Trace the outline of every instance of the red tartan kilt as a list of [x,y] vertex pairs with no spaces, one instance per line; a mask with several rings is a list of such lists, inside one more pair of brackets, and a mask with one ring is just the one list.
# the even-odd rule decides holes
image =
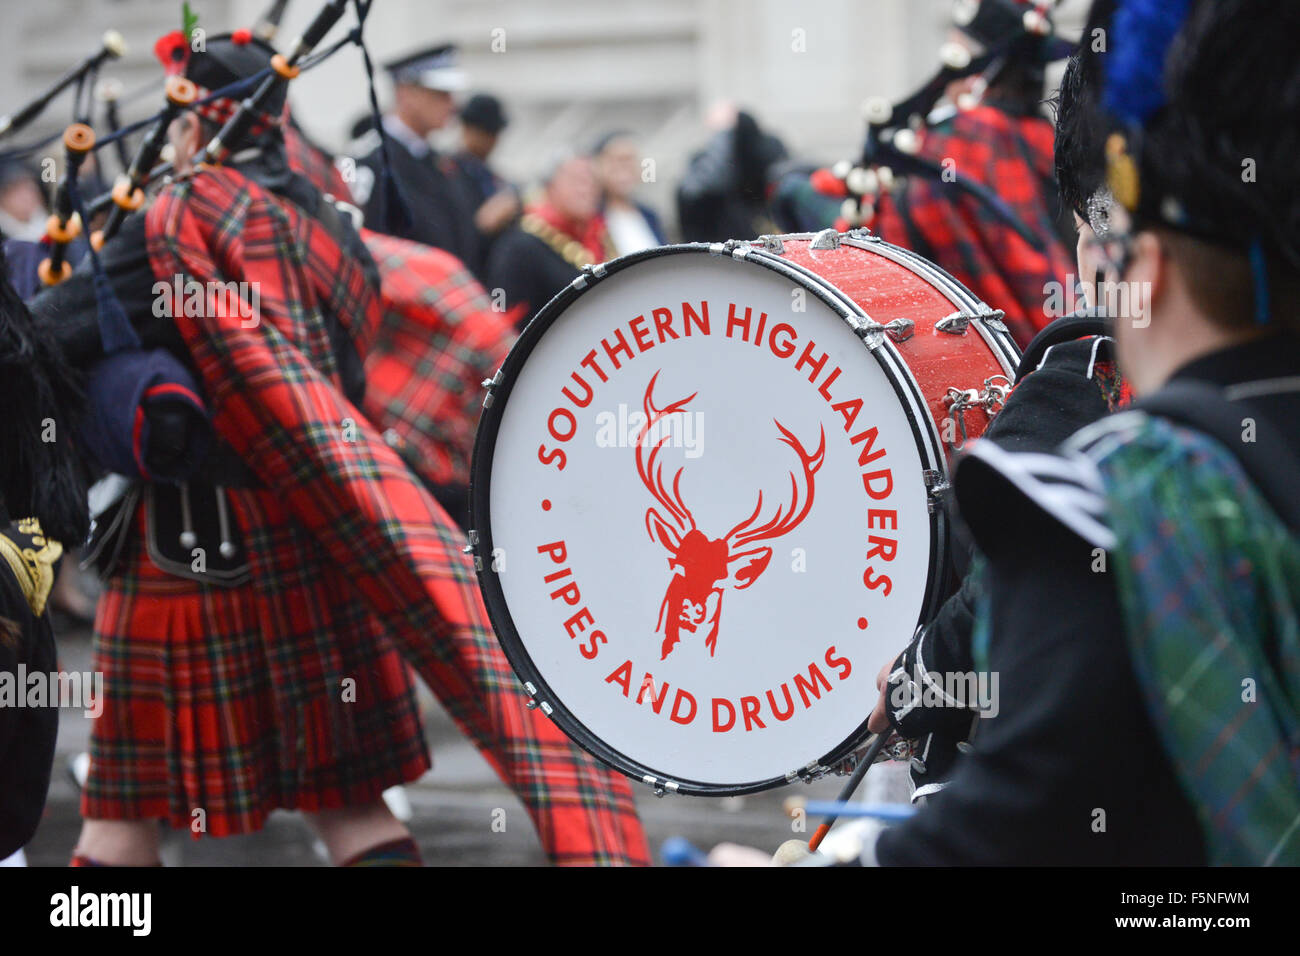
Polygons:
[[94,638],[94,667],[104,674],[104,709],[92,729],[90,773],[81,808],[85,818],[116,820],[163,819],[172,826],[219,836],[256,831],[274,808],[314,811],[370,803],[387,787],[417,778],[431,766],[411,680],[403,661],[333,564],[324,558],[267,491],[230,490],[230,502],[255,561],[253,581],[233,589],[206,585],[164,573],[149,560],[143,542],[143,508],[136,516],[136,532],[98,605]]

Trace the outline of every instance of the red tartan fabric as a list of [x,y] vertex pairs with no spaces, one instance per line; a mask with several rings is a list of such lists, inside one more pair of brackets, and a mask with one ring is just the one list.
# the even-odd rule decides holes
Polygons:
[[[346,260],[325,231],[230,168],[218,167],[175,181],[159,193],[147,215],[148,250],[155,276],[184,274],[204,284],[233,279],[257,284],[261,318],[255,324],[211,307],[201,316],[175,320],[200,370],[216,430],[269,488],[366,605],[387,634],[525,804],[551,860],[561,864],[647,864],[648,851],[628,782],[576,747],[543,714],[527,709],[516,679],[491,633],[470,565],[444,512],[338,388],[322,307],[364,329],[378,326],[380,305],[356,264]],[[254,574],[290,589],[300,571],[281,554],[249,548]]]
[[910,248],[944,268],[992,308],[1006,311],[1006,325],[1023,349],[1037,331],[1059,315],[1047,315],[1048,282],[1066,283],[1075,271],[1073,251],[1061,241],[1052,216],[1059,202],[1050,185],[1054,180],[1052,124],[1039,117],[1015,117],[988,104],[958,113],[953,119],[923,131],[919,155],[940,164],[951,159],[954,174],[990,188],[1017,214],[1040,239],[1032,246],[976,199],[957,191],[955,184],[910,176],[900,194],[881,196],[874,221],[866,224],[885,240]]
[[366,415],[381,431],[394,430],[411,453],[406,456],[426,481],[438,485],[468,485],[475,431],[483,397],[482,380],[496,374],[516,334],[509,313],[493,311],[487,293],[457,258],[445,251],[363,229],[361,236],[381,272],[382,316],[378,327],[365,333]]
[[297,579],[271,579],[260,575],[240,587],[205,586],[158,570],[145,552],[143,507],[136,512],[136,530],[121,570],[108,581],[96,615],[93,669],[104,674],[104,709],[91,730],[91,772],[82,797],[82,815],[93,820],[158,819],[200,835],[224,836],[256,831],[275,807],[313,811],[372,802],[389,786],[417,779],[430,765],[413,690],[403,661],[364,606],[349,596],[344,571],[324,555],[290,518],[271,491],[229,490],[233,516],[251,550],[275,556],[270,563],[295,568]]

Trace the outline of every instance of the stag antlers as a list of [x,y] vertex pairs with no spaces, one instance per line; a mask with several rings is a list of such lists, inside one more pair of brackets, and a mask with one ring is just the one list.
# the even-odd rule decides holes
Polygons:
[[[687,404],[697,396],[698,392],[670,404],[661,409],[655,408],[652,394],[659,372],[655,372],[648,385],[643,402],[646,421],[636,435],[636,457],[638,473],[643,483],[657,501],[667,509],[683,532],[695,529],[696,525],[692,515],[681,496],[680,487],[683,469],[678,467],[672,482],[671,498],[662,478],[663,464],[657,464],[658,455],[671,436],[666,433],[655,442],[650,452],[648,462],[644,456],[647,437],[654,426],[671,415],[684,410]],[[650,509],[646,516],[647,529],[653,539],[654,533],[649,520],[655,509]]]
[[774,419],[775,424],[783,436],[782,441],[794,449],[801,462],[807,495],[800,508],[800,486],[794,472],[790,472],[791,486],[791,499],[789,511],[783,514],[784,509],[780,506],[769,521],[755,529],[750,527],[760,514],[763,506],[763,496],[760,490],[755,508],[750,516],[731,529],[724,538],[731,550],[756,541],[780,537],[797,527],[805,518],[812,505],[815,492],[814,476],[824,462],[825,444],[824,427],[820,430],[818,450],[810,455],[796,437],[778,421]]
[[[723,537],[730,550],[760,540],[780,537],[797,527],[806,517],[812,505],[815,491],[815,475],[825,461],[825,428],[820,429],[818,449],[810,455],[795,435],[774,418],[784,443],[794,449],[802,465],[802,481],[806,495],[801,504],[800,478],[790,471],[791,499],[789,510],[779,506],[772,519],[757,527],[751,527],[762,511],[763,495],[760,490],[754,511]],[[671,437],[665,434],[652,444],[646,440],[653,428],[669,416],[683,411],[699,392],[660,408],[654,406],[653,391],[659,372],[655,372],[649,382],[642,402],[646,420],[635,438],[638,475],[652,495],[672,516],[683,533],[696,529],[696,523],[682,496],[680,487],[683,471],[679,466],[673,477],[670,491],[663,479],[663,466],[658,461],[659,453]],[[651,520],[652,508],[646,514],[647,530],[654,536]],[[648,444],[651,448],[647,459],[644,452]]]

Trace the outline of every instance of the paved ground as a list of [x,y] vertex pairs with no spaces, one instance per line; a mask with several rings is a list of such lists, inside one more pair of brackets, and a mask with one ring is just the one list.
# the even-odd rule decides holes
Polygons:
[[[523,808],[436,704],[432,704],[426,730],[434,752],[435,768],[406,790],[414,813],[409,824],[429,865],[537,865],[545,861]],[[725,839],[771,850],[794,835],[781,809],[782,800],[794,793],[814,798],[833,797],[844,778],[832,777],[814,783],[738,798],[655,797],[647,790],[637,796],[655,857],[665,837],[681,835],[706,848]],[[275,813],[262,833],[247,837],[193,841],[186,835],[170,834],[163,846],[167,865],[323,865],[309,830],[295,813]],[[66,865],[79,829],[78,793],[66,769],[68,757],[85,749],[90,723],[79,710],[64,710],[62,716],[58,754],[44,821],[27,852],[31,865]],[[85,632],[62,632],[60,639],[62,666],[67,670],[88,670],[89,640]],[[868,785],[896,777],[887,765],[879,765],[868,775]],[[493,831],[493,810],[505,809],[505,832]]]

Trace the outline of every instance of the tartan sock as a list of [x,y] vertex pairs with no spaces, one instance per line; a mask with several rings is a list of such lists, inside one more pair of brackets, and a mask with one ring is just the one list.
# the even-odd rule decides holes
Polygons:
[[419,867],[423,865],[421,856],[417,843],[410,836],[380,844],[358,854],[341,864],[344,867]]

